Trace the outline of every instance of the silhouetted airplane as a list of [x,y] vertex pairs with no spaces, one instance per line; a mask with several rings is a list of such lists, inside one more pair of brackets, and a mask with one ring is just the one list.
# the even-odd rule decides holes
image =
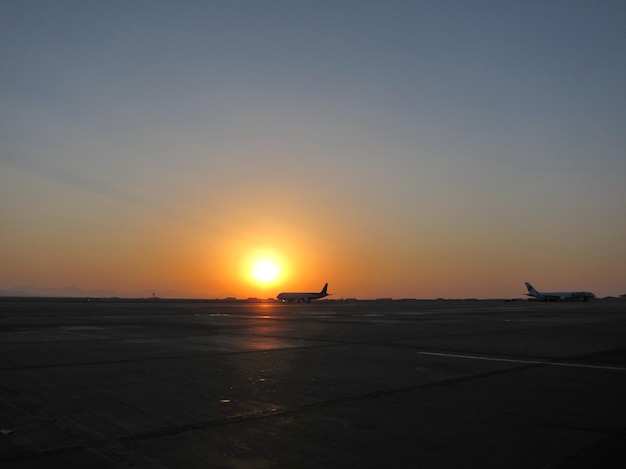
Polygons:
[[567,300],[574,301],[587,301],[592,298],[595,298],[595,294],[588,292],[569,292],[565,291],[561,292],[538,292],[529,282],[524,282],[528,290],[527,296],[533,297],[541,301],[563,301]]
[[327,282],[319,293],[309,292],[283,292],[278,294],[277,298],[283,302],[290,301],[296,301],[298,302],[303,301],[310,302],[310,301],[328,296],[327,290],[328,286]]

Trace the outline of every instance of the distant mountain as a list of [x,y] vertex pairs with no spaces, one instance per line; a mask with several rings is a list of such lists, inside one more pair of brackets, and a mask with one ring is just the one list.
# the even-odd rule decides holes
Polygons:
[[0,297],[25,297],[32,296],[32,295],[24,291],[20,290],[0,290]]
[[0,290],[0,296],[34,297],[101,297],[103,298],[119,296],[114,290],[83,289],[74,287],[66,287],[52,288],[25,286],[16,286],[6,290]]
[[82,298],[110,298],[114,297],[125,298],[149,298],[153,296],[164,298],[202,298],[202,295],[191,295],[187,293],[179,291],[169,290],[161,292],[143,291],[135,291],[122,293],[114,290],[96,289],[84,289],[73,286],[52,288],[28,286],[15,286],[5,290],[0,290],[0,297],[51,297]]

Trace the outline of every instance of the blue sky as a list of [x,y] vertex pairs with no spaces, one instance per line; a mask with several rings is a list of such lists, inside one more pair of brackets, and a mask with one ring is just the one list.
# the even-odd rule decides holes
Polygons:
[[261,2],[245,1],[211,2],[79,2],[9,1],[0,5],[0,100],[0,208],[2,216],[0,290],[19,285],[97,287],[128,293],[158,289],[191,296],[262,295],[271,293],[241,280],[238,270],[250,252],[270,251],[283,260],[285,275],[277,289],[329,282],[339,296],[485,297],[520,295],[525,279],[550,289],[594,289],[601,295],[624,293],[626,273],[626,131],[626,5],[622,2],[531,1],[419,2]]

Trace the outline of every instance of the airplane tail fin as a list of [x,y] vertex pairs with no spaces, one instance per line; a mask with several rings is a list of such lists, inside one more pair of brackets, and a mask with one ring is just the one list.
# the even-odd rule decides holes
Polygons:
[[527,288],[530,295],[533,296],[539,295],[538,291],[528,282],[525,282],[525,284]]
[[328,283],[326,283],[320,293],[321,294],[327,294]]

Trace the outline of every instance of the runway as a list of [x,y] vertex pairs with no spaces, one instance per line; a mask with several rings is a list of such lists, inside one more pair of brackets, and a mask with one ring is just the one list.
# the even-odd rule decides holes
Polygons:
[[85,467],[96,468],[447,468],[456,467],[507,468],[544,468],[625,467],[626,429],[626,300],[598,300],[585,303],[546,303],[491,301],[321,301],[304,304],[168,300],[0,299],[0,466],[12,469]]

